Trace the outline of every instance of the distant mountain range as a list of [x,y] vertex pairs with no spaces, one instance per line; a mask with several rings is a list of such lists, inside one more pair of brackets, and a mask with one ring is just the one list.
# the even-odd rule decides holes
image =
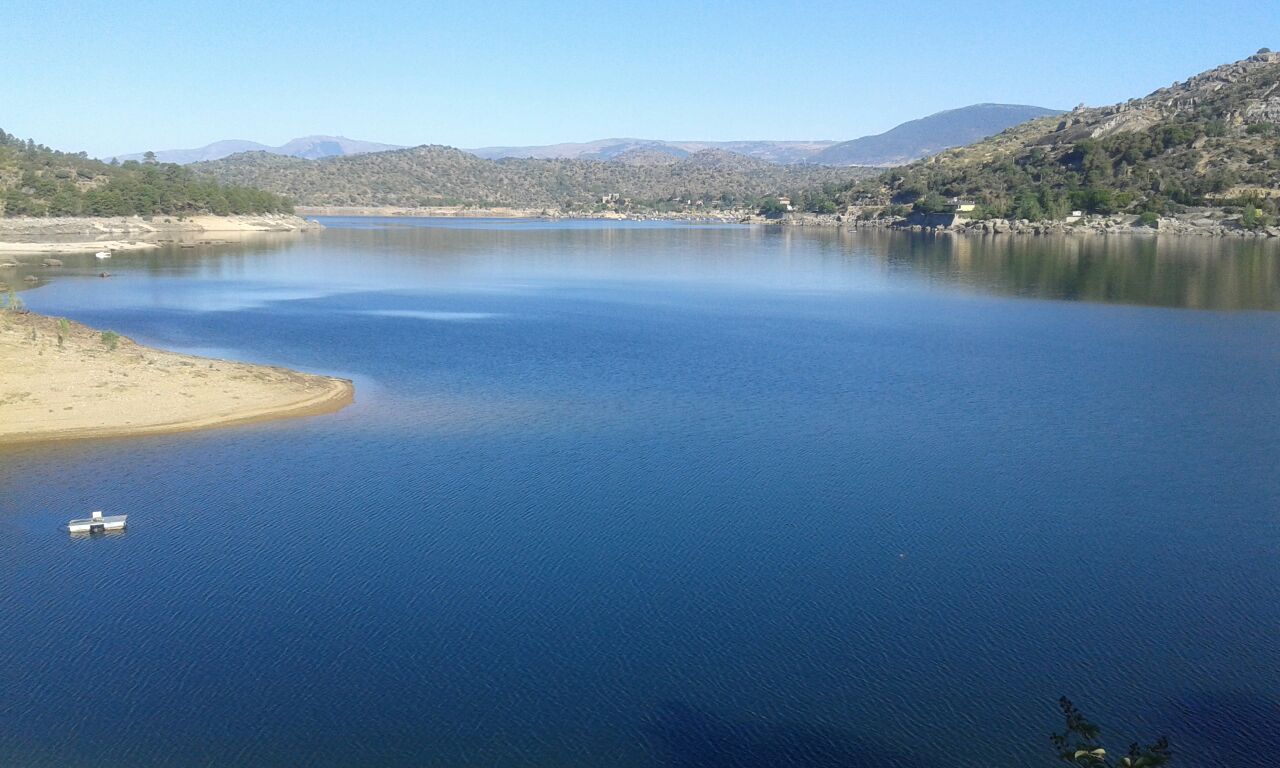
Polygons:
[[464,150],[486,159],[519,158],[544,159],[620,160],[635,165],[644,161],[662,164],[708,149],[722,150],[780,164],[811,164],[837,166],[888,166],[905,164],[953,147],[969,144],[1031,119],[1062,112],[1037,106],[997,104],[978,104],[935,114],[902,124],[884,133],[844,142],[828,141],[670,141],[630,138],[604,139],[590,142],[518,147],[488,147]]
[[985,103],[941,112],[901,124],[886,132],[829,146],[808,158],[808,162],[827,165],[891,166],[906,164],[938,153],[947,149],[966,145],[996,135],[1009,128],[1039,117],[1058,114],[1063,111],[1033,106]]
[[[587,142],[529,146],[496,146],[461,150],[483,159],[562,159],[607,161],[618,160],[628,165],[665,164],[708,150],[724,151],[775,164],[810,164],[836,166],[888,166],[905,164],[953,147],[961,146],[992,136],[1021,122],[1060,111],[1025,105],[981,104],[942,112],[903,124],[881,134],[843,142],[828,140],[796,141],[670,141],[635,138],[612,138]],[[295,139],[277,148],[245,140],[218,141],[200,148],[156,151],[157,161],[184,164],[217,160],[244,152],[258,152],[307,159],[346,156],[405,149],[401,146],[332,136],[312,136]],[[143,152],[117,156],[118,160],[142,160]]]
[[622,155],[643,151],[651,154],[662,153],[679,159],[707,149],[721,150],[779,164],[803,163],[820,151],[837,144],[837,141],[669,141],[633,138],[613,138],[581,143],[564,143],[551,145],[487,147],[463,150],[485,159],[519,158],[526,159],[559,159],[612,160]]
[[[308,159],[352,155],[400,149],[404,146],[350,139],[345,137],[316,135],[296,138],[283,145],[274,147],[247,140],[224,140],[215,142],[199,148],[155,151],[157,162],[183,164],[220,159],[237,153],[261,151],[271,154]],[[116,156],[119,161],[135,160],[140,161],[144,159],[145,153],[140,152]]]

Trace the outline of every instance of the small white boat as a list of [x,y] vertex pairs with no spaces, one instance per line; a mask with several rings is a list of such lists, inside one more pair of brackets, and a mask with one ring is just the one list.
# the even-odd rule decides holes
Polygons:
[[111,253],[107,251],[102,251],[95,253],[95,258],[102,260],[111,258]]
[[109,516],[104,517],[102,511],[93,511],[90,519],[71,520],[68,525],[69,533],[93,533],[125,530],[127,515]]

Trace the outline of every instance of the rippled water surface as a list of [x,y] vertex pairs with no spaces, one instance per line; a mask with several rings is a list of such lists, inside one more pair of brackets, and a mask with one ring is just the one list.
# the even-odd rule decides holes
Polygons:
[[[1105,727],[1115,748],[1167,732],[1184,765],[1267,766],[1280,750],[1280,256],[1273,246],[1218,241],[967,239],[730,227],[529,222],[333,219],[325,232],[113,257],[109,281],[78,257],[23,296],[28,305],[165,347],[339,374],[356,380],[357,404],[335,415],[182,435],[28,448],[0,453],[0,766],[895,766],[929,768],[1050,765],[1056,698],[1065,692]],[[132,516],[124,536],[72,540],[59,526],[95,507]]]

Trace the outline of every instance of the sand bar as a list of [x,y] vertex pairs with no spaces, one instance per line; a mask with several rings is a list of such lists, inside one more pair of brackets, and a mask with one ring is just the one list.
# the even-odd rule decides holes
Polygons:
[[31,313],[0,310],[0,445],[186,431],[337,411],[353,401],[354,389],[349,380],[303,373],[283,368],[191,356],[156,350],[77,323]]

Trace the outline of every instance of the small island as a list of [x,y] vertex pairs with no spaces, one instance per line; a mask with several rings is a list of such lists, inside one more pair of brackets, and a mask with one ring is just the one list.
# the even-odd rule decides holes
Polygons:
[[298,372],[289,369],[176,354],[143,346],[110,331],[99,331],[75,322],[14,309],[0,310],[0,445],[177,432],[337,411],[353,401],[354,387],[349,380]]

